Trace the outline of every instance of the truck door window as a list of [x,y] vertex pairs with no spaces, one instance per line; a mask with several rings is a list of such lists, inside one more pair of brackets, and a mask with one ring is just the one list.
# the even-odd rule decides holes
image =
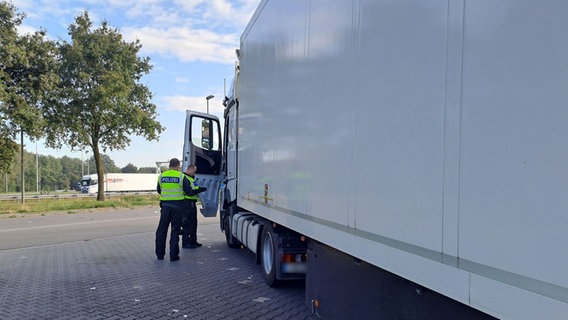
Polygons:
[[194,147],[193,149],[195,153],[195,163],[198,168],[198,173],[209,174],[219,174],[221,162],[221,152],[220,129],[219,122],[215,120],[193,115],[191,118],[190,128],[191,132],[191,142]]
[[215,120],[201,118],[196,116],[192,117],[191,130],[192,144],[197,147],[207,150],[219,150],[219,129],[218,125]]

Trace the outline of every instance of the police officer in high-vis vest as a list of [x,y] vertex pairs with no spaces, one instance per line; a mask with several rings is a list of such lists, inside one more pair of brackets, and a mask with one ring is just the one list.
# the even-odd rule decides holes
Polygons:
[[[200,199],[196,193],[195,195],[187,195],[185,196],[187,204],[184,210],[182,221],[183,232],[182,239],[182,247],[191,249],[201,247],[201,243],[197,242],[197,215],[196,202]],[[197,168],[194,164],[190,164],[186,169],[185,174],[190,183],[192,190],[199,192],[205,191],[206,188],[197,186],[195,182],[195,175]]]
[[161,174],[158,179],[157,190],[160,195],[160,202],[161,212],[158,227],[156,231],[155,252],[159,260],[163,260],[165,255],[166,240],[168,228],[171,226],[169,248],[170,261],[175,261],[179,260],[179,233],[184,207],[186,203],[185,195],[195,195],[198,190],[192,190],[190,182],[180,170],[180,161],[176,158],[170,159],[169,169]]

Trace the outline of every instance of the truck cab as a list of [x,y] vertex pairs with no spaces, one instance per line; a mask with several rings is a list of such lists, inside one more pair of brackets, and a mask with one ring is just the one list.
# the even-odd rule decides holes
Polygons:
[[82,177],[80,184],[80,190],[82,194],[85,194],[96,193],[98,189],[98,183],[97,176],[96,174],[92,174],[90,175],[86,175]]

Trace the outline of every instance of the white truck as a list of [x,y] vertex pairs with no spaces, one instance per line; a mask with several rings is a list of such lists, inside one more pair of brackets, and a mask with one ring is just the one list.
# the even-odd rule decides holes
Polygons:
[[[158,177],[158,173],[107,173],[104,177],[104,192],[115,192],[156,191]],[[98,193],[98,174],[90,174],[82,177],[81,184],[81,193]]]
[[291,278],[306,278],[306,303],[321,319],[568,319],[568,46],[568,1],[505,0],[305,1],[262,0],[241,38],[235,80],[224,112],[224,131],[216,117],[187,110],[183,163],[198,164],[198,184],[210,188],[201,197],[204,215],[214,216],[220,198],[220,222],[229,246],[244,246],[254,252],[269,285]]

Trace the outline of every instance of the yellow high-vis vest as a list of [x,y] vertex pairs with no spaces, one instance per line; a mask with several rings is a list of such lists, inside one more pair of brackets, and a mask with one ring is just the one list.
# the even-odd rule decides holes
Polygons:
[[183,181],[184,175],[182,172],[175,170],[168,170],[161,174],[158,181],[160,186],[161,191],[160,198],[161,201],[175,201],[184,200]]
[[[189,180],[190,184],[192,190],[196,190],[199,189],[199,186],[195,186],[194,183],[195,179],[191,177],[186,175],[187,179]],[[200,199],[199,198],[198,195],[191,196],[185,195],[185,199],[196,201]]]

